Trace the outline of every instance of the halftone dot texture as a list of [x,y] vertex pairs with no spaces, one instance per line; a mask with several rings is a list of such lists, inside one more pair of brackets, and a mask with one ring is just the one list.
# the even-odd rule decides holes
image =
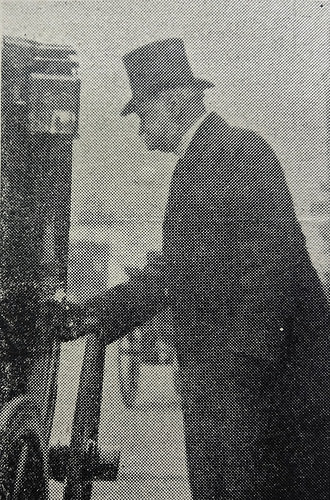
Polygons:
[[[99,443],[107,449],[122,449],[118,483],[94,484],[93,499],[166,500],[329,499],[328,462],[324,423],[328,421],[327,310],[317,274],[308,259],[300,224],[307,236],[307,247],[326,289],[329,285],[329,199],[326,111],[328,48],[326,13],[328,1],[193,1],[123,1],[117,2],[3,2],[8,15],[7,34],[70,44],[78,49],[82,83],[80,112],[79,137],[74,143],[73,160],[71,248],[68,291],[81,301],[125,279],[124,266],[143,266],[147,250],[160,249],[164,214],[164,253],[171,264],[169,295],[173,302],[176,354],[180,365],[182,414],[171,365],[150,363],[155,354],[146,343],[138,354],[124,343],[109,345],[105,365]],[[145,43],[170,37],[183,38],[194,75],[215,83],[215,88],[206,92],[206,103],[215,110],[180,164],[155,152],[147,153],[137,139],[138,125],[134,117],[120,118],[120,112],[131,95],[121,56]],[[63,347],[59,379],[59,393],[52,439],[68,442],[84,346],[83,340]],[[146,304],[139,292],[129,317],[144,312]],[[61,488],[54,484],[53,498],[60,499]],[[123,314],[117,321],[124,328],[128,318]],[[158,345],[159,361],[166,349]],[[188,459],[189,491],[185,455]],[[242,131],[251,128],[259,134]]]

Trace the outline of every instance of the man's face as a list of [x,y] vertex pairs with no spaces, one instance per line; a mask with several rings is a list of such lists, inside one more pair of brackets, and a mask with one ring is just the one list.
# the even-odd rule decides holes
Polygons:
[[139,101],[135,106],[135,111],[140,119],[140,124],[139,135],[143,136],[146,145],[149,150],[156,150],[156,149],[167,152],[172,151],[173,149],[171,138],[173,133],[173,124],[168,106],[162,96],[159,96]]

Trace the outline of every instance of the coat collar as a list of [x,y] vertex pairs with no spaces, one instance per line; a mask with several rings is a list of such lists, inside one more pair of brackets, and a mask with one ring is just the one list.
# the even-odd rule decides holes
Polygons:
[[193,138],[197,131],[203,123],[205,120],[211,113],[212,112],[208,111],[201,115],[191,126],[184,134],[182,137],[180,142],[175,152],[178,155],[179,159],[183,158]]
[[186,165],[195,163],[199,158],[204,156],[206,152],[210,154],[215,150],[218,151],[230,147],[230,132],[231,128],[216,112],[211,112],[204,119],[193,136],[187,148],[183,157],[179,159],[179,163]]

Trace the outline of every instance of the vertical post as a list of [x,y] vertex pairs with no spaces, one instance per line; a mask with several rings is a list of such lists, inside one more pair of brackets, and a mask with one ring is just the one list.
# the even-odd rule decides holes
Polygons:
[[86,341],[85,350],[80,377],[78,393],[72,429],[69,458],[66,483],[64,495],[64,500],[89,500],[91,495],[94,466],[97,459],[97,444],[101,405],[104,366],[106,345],[101,334],[95,333],[88,335]]

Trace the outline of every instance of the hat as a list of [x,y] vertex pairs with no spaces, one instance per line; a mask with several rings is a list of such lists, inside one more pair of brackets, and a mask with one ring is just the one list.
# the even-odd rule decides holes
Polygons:
[[185,51],[183,40],[176,38],[172,38],[164,40],[157,41],[138,48],[127,54],[123,58],[132,91],[132,97],[121,112],[122,116],[134,112],[135,101],[157,94],[156,93],[161,90],[181,86],[192,86],[202,89],[212,87],[215,85],[203,79],[195,78],[190,67]]

